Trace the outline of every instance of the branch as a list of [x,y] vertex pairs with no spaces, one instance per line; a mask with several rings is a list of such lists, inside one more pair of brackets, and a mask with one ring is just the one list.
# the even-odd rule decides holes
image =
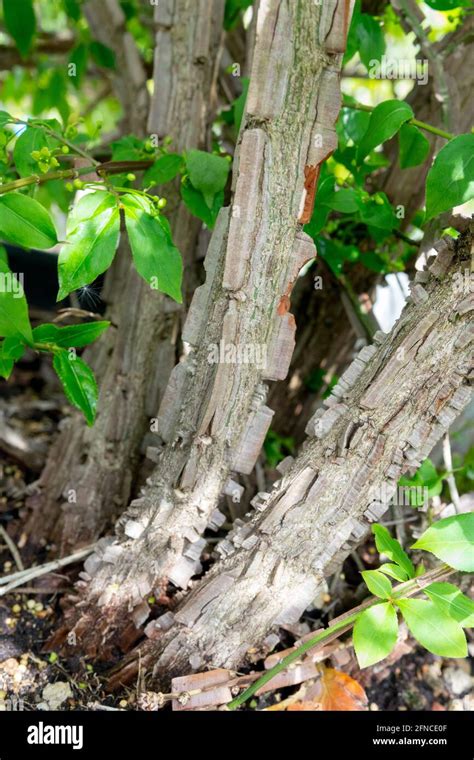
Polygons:
[[[380,598],[372,596],[359,606],[333,620],[327,629],[317,634],[303,644],[297,647],[263,675],[226,706],[230,710],[234,710],[243,704],[260,689],[277,675],[299,659],[310,650],[316,651],[337,638],[352,628],[363,611],[381,602]],[[392,600],[411,597],[419,593],[427,586],[436,581],[445,580],[456,571],[445,564],[432,570],[410,581],[399,584],[393,588]]]

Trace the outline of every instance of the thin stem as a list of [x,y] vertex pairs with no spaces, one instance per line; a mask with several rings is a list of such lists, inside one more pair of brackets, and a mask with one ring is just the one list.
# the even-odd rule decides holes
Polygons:
[[[455,135],[440,129],[415,118],[407,120],[407,124],[411,124],[431,133],[449,140],[453,139]],[[344,107],[371,113],[374,109],[374,107],[358,103],[353,104],[345,101],[343,104]]]
[[[338,637],[353,626],[359,616],[364,610],[381,602],[381,598],[371,597],[357,607],[333,620],[330,626],[297,648],[264,674],[227,705],[228,710],[234,710],[245,702],[256,693],[259,689],[292,664],[308,651]],[[416,594],[428,585],[441,577],[447,577],[456,571],[446,565],[442,565],[416,578],[397,585],[393,590],[392,599],[399,599]]]
[[96,170],[96,164],[80,168],[58,170],[41,175],[33,175],[16,180],[0,185],[0,194],[4,194],[13,191],[32,185],[41,185],[52,180],[73,179]]
[[35,124],[30,122],[26,122],[16,118],[16,123],[22,123],[29,127],[41,129],[52,137],[70,148],[75,153],[81,156],[91,162],[96,166],[100,163],[76,144],[61,135],[47,125],[39,124]]
[[443,456],[446,469],[448,473],[446,478],[453,505],[456,513],[458,514],[462,511],[461,507],[460,496],[457,487],[453,470],[453,466],[452,455],[449,432],[447,432],[444,437],[443,442]]
[[0,597],[8,593],[14,589],[33,579],[74,563],[84,558],[94,551],[96,545],[90,545],[66,557],[55,560],[40,566],[34,567],[5,576],[0,579],[0,586],[4,586],[0,590]]

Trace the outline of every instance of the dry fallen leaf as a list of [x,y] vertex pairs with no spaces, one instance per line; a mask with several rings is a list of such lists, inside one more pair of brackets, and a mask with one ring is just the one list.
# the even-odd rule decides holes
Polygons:
[[320,679],[306,692],[306,699],[292,703],[286,707],[287,711],[364,711],[368,709],[368,701],[366,693],[360,684],[345,673],[334,669],[324,668]]

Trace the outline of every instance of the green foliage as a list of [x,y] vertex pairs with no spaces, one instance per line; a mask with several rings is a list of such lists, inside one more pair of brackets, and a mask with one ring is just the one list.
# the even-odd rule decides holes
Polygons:
[[54,324],[43,324],[33,329],[33,337],[35,344],[48,344],[57,347],[65,348],[76,347],[83,347],[93,342],[110,326],[110,322],[106,321],[99,321],[82,324],[60,327]]
[[179,174],[183,164],[183,159],[180,154],[172,153],[168,153],[159,157],[153,165],[144,173],[143,182],[146,187],[162,185],[171,181]]
[[182,199],[186,206],[192,214],[204,222],[210,230],[214,227],[219,211],[222,207],[224,199],[224,192],[217,193],[214,199],[211,209],[206,202],[202,193],[195,189],[188,178],[184,177],[181,186],[181,193]]
[[393,137],[399,130],[402,125],[414,117],[413,111],[409,105],[403,101],[393,100],[387,100],[375,107],[371,114],[366,133],[363,136],[358,146],[357,153],[357,160],[360,164],[364,159],[374,148]]
[[443,481],[447,473],[439,473],[431,460],[427,457],[412,477],[402,476],[397,485],[409,488],[408,492],[410,504],[415,507],[422,506],[425,502],[426,498],[432,498],[441,494],[443,487]]
[[83,412],[88,426],[92,425],[95,419],[98,394],[97,386],[93,372],[83,360],[75,355],[74,351],[58,348],[54,353],[53,366],[62,384],[66,396],[71,403]]
[[27,344],[31,344],[33,340],[32,332],[28,314],[28,309],[26,299],[21,284],[10,270],[7,264],[2,260],[0,260],[0,337],[6,337],[19,338]]
[[[396,607],[400,610],[409,629],[417,641],[432,653],[448,657],[466,657],[467,645],[463,628],[474,626],[474,602],[462,593],[455,585],[445,582],[434,582],[423,588],[428,600],[409,598],[408,589],[415,575],[413,565],[399,544],[382,525],[372,525],[378,550],[397,562],[397,564],[385,563],[377,571],[365,571],[361,573],[371,593],[387,602],[374,604],[356,615],[353,636],[354,647],[360,667],[366,667],[386,657],[394,646],[397,636],[397,622]],[[428,529],[414,547],[431,551],[457,569],[465,570],[472,562],[474,554],[474,514],[456,516],[436,523]],[[391,576],[405,585],[393,588],[384,574]],[[467,555],[471,557],[471,563],[466,560]]]
[[28,248],[48,249],[58,243],[54,224],[49,214],[43,206],[35,200],[18,192],[12,192],[0,196],[0,238],[10,242]]
[[285,437],[280,435],[275,431],[270,429],[267,434],[264,443],[264,451],[269,467],[274,468],[286,457],[294,453],[295,443],[293,437]]
[[378,552],[387,556],[390,560],[401,568],[406,574],[409,579],[415,577],[415,569],[410,559],[397,540],[392,537],[387,529],[383,526],[375,523],[372,527],[372,531],[375,537],[375,541]]
[[381,27],[377,20],[369,14],[362,13],[356,18],[355,25],[355,43],[357,52],[359,52],[360,58],[365,67],[369,70],[373,61],[380,61],[386,49],[385,38]]
[[36,29],[36,20],[33,5],[33,0],[3,0],[4,21],[7,32],[12,36],[20,53],[23,58],[27,58],[32,46]]
[[[50,162],[45,160],[41,161],[41,153],[43,152],[44,158],[50,157],[53,150],[58,147],[58,141],[46,133],[43,129],[33,126],[28,126],[21,134],[16,141],[13,154],[16,169],[20,177],[26,177],[44,170],[48,171],[50,167]],[[48,123],[54,128],[60,129],[59,123],[55,120],[50,120]],[[55,166],[58,166],[57,160]]]
[[375,664],[389,655],[396,643],[398,630],[397,614],[392,604],[388,603],[381,603],[369,608],[360,614],[355,624],[353,632],[353,642],[355,651],[360,668],[364,668]]
[[59,289],[57,300],[62,299],[72,291],[91,283],[111,265],[118,244],[120,229],[120,217],[116,197],[108,192],[97,191],[84,196],[77,202],[68,218],[67,227],[67,241],[60,251],[58,263]]
[[449,210],[474,198],[474,134],[467,134],[456,137],[445,145],[438,153],[428,174],[426,184],[426,219],[429,220],[443,212]]
[[376,596],[385,599],[390,598],[392,593],[392,586],[389,580],[384,574],[377,570],[369,570],[361,572],[361,573],[368,588],[371,593]]
[[105,45],[97,41],[92,41],[89,46],[89,51],[91,56],[98,66],[108,69],[115,69],[116,64],[114,51]]
[[399,135],[399,161],[401,169],[417,166],[425,161],[430,151],[430,144],[419,128],[413,125],[404,123],[400,128]]
[[191,150],[185,154],[185,163],[190,182],[195,189],[201,193],[208,207],[212,209],[215,196],[223,191],[226,185],[230,168],[230,164],[226,158],[212,154],[197,150]]
[[437,607],[447,614],[451,616],[465,628],[470,627],[474,627],[474,602],[464,594],[453,584],[446,582],[435,582],[425,588],[424,592]]
[[464,7],[468,8],[471,4],[471,0],[424,0],[425,3],[435,10],[440,11],[447,11],[455,9],[455,8]]
[[400,582],[408,581],[408,575],[406,571],[398,565],[393,563],[384,563],[379,567],[379,571],[391,577]]
[[410,631],[416,640],[429,651],[437,655],[456,658],[467,656],[467,642],[462,626],[450,615],[443,612],[440,607],[429,601],[418,599],[401,599],[396,602]]
[[457,570],[468,572],[474,572],[474,513],[466,513],[443,519],[435,523],[425,531],[412,548],[425,550],[430,552]]
[[236,26],[243,12],[253,4],[253,0],[226,0],[224,20],[224,29],[229,30]]
[[178,302],[182,302],[181,288],[182,272],[182,261],[179,251],[173,244],[168,222],[154,210],[149,203],[144,202],[135,195],[123,195],[122,202],[125,214],[125,221],[135,265],[140,275],[155,288],[169,295]]

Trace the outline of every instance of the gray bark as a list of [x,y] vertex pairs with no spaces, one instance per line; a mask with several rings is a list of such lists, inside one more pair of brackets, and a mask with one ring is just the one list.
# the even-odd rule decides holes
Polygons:
[[[111,302],[107,314],[114,325],[92,351],[90,360],[100,380],[100,394],[97,419],[93,428],[87,428],[78,414],[72,417],[54,445],[39,484],[39,493],[29,502],[35,508],[27,528],[33,543],[46,539],[58,541],[62,554],[96,539],[113,521],[128,502],[144,435],[156,413],[163,391],[176,358],[176,335],[182,316],[182,309],[168,298],[151,289],[137,274],[132,264],[128,245],[124,239],[125,256],[119,251],[103,297]],[[212,114],[213,92],[221,33],[224,4],[223,0],[199,0],[199,9],[194,0],[168,0],[156,6],[157,45],[155,59],[155,89],[148,122],[148,132],[160,136],[173,135],[173,149],[180,151],[193,147],[204,147]],[[199,220],[193,218],[182,203],[177,186],[168,195],[168,214],[175,243],[183,255],[186,272],[192,272],[191,264],[200,226]],[[73,488],[77,500],[72,504],[65,500]],[[129,95],[134,93],[132,80],[126,86]]]
[[[184,589],[200,567],[199,558],[204,542],[199,538],[209,522],[220,523],[215,507],[233,472],[249,473],[254,466],[274,412],[265,405],[267,381],[285,378],[294,345],[295,322],[289,311],[291,289],[301,266],[315,255],[314,243],[299,228],[311,209],[319,166],[336,146],[335,123],[340,107],[339,73],[350,14],[348,3],[334,1],[321,7],[310,0],[270,0],[260,6],[245,124],[240,136],[231,208],[220,213],[206,259],[207,280],[195,294],[183,334],[188,353],[174,370],[162,402],[159,417],[159,432],[166,444],[144,494],[129,507],[119,521],[116,540],[89,562],[85,572],[94,572],[84,602],[77,608],[84,621],[101,613],[101,625],[79,624],[82,634],[81,646],[103,648],[103,638],[118,639],[131,618],[116,611],[134,609],[134,620],[147,615],[143,597],[168,579]],[[249,361],[209,361],[210,351],[221,344],[255,351]],[[267,359],[259,363],[257,353]]]
[[293,624],[316,595],[322,579],[333,572],[386,509],[401,474],[418,466],[470,401],[473,372],[472,351],[474,298],[469,288],[461,285],[470,265],[474,228],[469,231],[454,245],[450,239],[437,244],[438,255],[412,286],[411,301],[389,335],[378,334],[375,347],[365,348],[344,375],[328,401],[325,413],[308,424],[309,439],[294,463],[270,494],[261,494],[253,501],[256,511],[249,521],[232,532],[217,550],[223,556],[173,613],[149,624],[145,631],[150,640],[133,651],[110,681],[113,687],[136,676],[138,659],[143,672],[153,668],[153,683],[164,684],[171,677],[210,667],[236,668],[242,661],[248,648],[258,646],[272,626]]

